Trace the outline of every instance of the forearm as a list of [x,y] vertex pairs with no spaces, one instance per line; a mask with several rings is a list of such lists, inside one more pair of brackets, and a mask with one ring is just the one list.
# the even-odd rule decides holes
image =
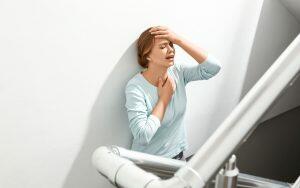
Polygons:
[[179,46],[190,55],[199,63],[201,63],[205,61],[207,57],[207,55],[203,49],[184,38],[183,37],[179,37],[175,44],[177,44]]
[[159,99],[157,103],[152,112],[152,116],[153,115],[159,118],[160,120],[161,121],[162,121],[168,104],[168,101],[160,99]]

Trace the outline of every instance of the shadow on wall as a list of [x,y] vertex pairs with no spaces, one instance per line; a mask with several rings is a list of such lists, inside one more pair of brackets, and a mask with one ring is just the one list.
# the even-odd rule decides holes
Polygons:
[[89,128],[84,141],[82,147],[71,168],[63,186],[65,188],[80,188],[87,187],[91,188],[108,187],[113,187],[105,178],[100,175],[92,165],[91,160],[92,154],[95,150],[97,148],[101,146],[116,145],[130,149],[132,137],[128,124],[128,120],[125,106],[125,87],[128,80],[141,70],[141,68],[138,64],[136,54],[136,41],[130,45],[118,62],[102,86],[97,99],[91,111],[90,118]]

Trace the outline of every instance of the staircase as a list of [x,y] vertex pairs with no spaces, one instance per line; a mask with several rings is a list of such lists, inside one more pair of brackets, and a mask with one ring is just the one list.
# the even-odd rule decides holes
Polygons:
[[256,187],[267,188],[277,188],[281,187],[300,188],[300,177],[294,182],[290,183],[277,181],[251,175],[240,173],[236,165],[236,159],[234,153],[240,145],[247,141],[247,139],[255,129],[259,120],[282,94],[290,86],[295,82],[299,75],[300,67],[300,34],[295,39],[266,72],[246,95],[212,135],[188,162],[180,161],[128,150],[120,147],[114,146],[107,147],[103,146],[98,148],[93,155],[92,161],[98,172],[108,179],[112,184],[118,187],[139,188],[198,188],[202,187],[229,188],[241,187],[248,188]]

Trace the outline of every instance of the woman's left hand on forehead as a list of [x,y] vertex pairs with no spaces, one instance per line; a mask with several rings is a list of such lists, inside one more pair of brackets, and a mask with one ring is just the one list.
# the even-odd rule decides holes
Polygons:
[[166,39],[170,41],[175,44],[177,44],[177,43],[180,39],[180,37],[170,29],[168,27],[162,26],[159,26],[155,27],[149,30],[149,32],[153,35],[155,35],[155,38],[161,38]]

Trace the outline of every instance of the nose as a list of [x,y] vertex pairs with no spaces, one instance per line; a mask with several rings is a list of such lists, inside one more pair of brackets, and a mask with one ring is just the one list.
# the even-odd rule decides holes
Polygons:
[[173,46],[168,45],[168,51],[172,51],[173,53],[174,49],[171,47]]

